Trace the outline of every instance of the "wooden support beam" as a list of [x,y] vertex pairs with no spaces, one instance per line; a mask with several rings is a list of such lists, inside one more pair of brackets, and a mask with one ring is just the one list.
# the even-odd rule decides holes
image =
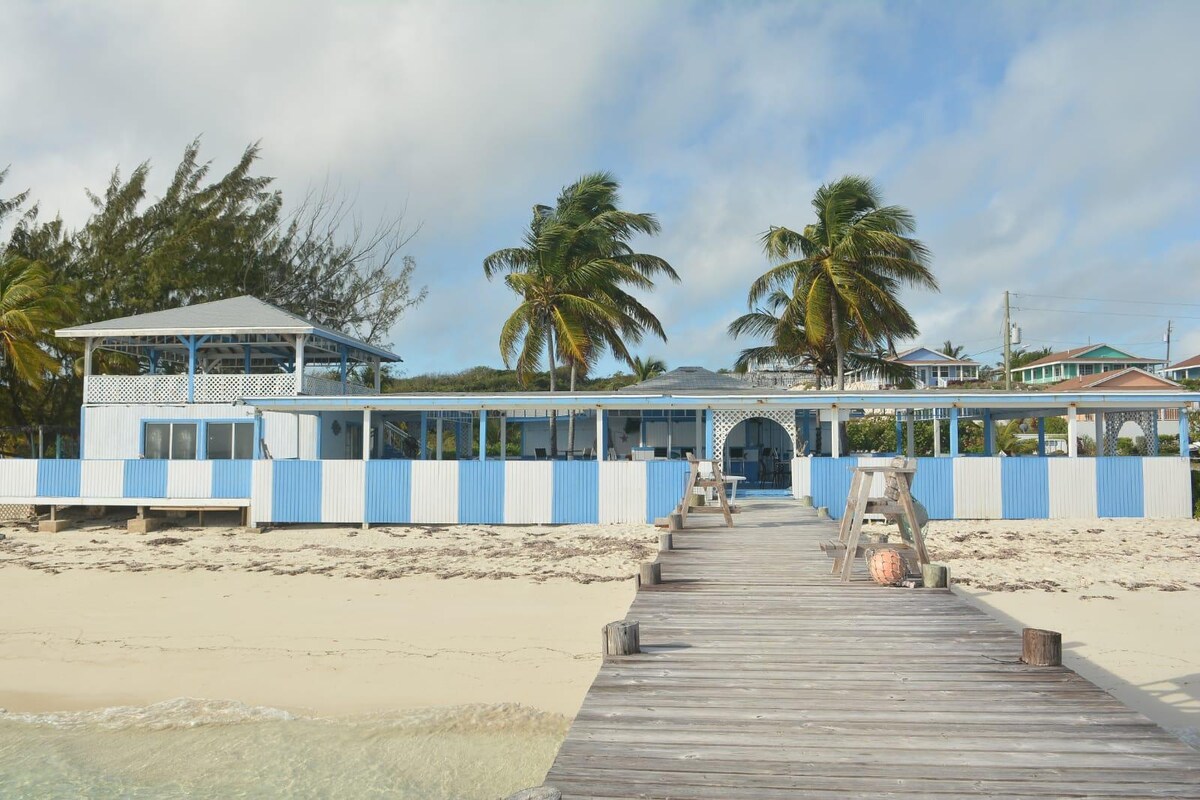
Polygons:
[[602,653],[605,657],[633,655],[641,652],[640,647],[640,627],[639,622],[617,621],[606,624],[602,630]]
[[1062,666],[1062,650],[1061,633],[1047,630],[1031,628],[1024,628],[1022,632],[1022,654],[1021,661],[1032,666]]
[[661,571],[661,564],[658,562],[646,562],[641,565],[639,576],[641,585],[657,585],[662,582]]

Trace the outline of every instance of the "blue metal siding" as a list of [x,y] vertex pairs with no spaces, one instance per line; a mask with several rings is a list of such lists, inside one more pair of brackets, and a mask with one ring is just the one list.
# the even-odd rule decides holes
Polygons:
[[912,492],[915,500],[923,505],[930,519],[954,519],[954,489],[953,460],[948,458],[922,457],[917,459],[918,465],[913,481]]
[[836,519],[843,515],[852,478],[852,469],[859,463],[856,457],[844,457],[840,458],[811,458],[811,491],[814,505],[828,507],[831,516]]
[[139,460],[125,460],[124,465],[124,482],[123,496],[131,498],[162,498],[167,496],[167,460],[158,460],[143,459]]
[[1049,473],[1047,460],[1043,457],[1021,457],[1001,458],[1001,486],[1003,519],[1049,519]]
[[272,521],[281,523],[296,522],[320,522],[322,497],[321,484],[321,461],[275,460],[272,466]]
[[504,493],[504,463],[500,461],[459,461],[459,523],[473,523],[496,524],[503,523]]
[[80,497],[81,468],[80,461],[63,459],[44,459],[38,461],[37,470],[37,495],[41,497]]
[[251,491],[252,462],[248,460],[217,460],[212,462],[212,489],[211,496],[215,498],[249,498]]
[[646,466],[647,496],[647,522],[652,523],[655,519],[672,513],[682,498],[684,485],[689,469],[687,461],[647,461]]
[[368,460],[366,466],[366,521],[370,523],[407,523],[411,521],[411,462],[406,460],[397,460],[375,461]]
[[552,524],[594,524],[599,522],[599,472],[597,462],[593,461],[553,461]]
[[1144,512],[1144,488],[1142,464],[1142,458],[1114,456],[1096,458],[1097,496],[1097,512],[1099,517],[1142,517]]

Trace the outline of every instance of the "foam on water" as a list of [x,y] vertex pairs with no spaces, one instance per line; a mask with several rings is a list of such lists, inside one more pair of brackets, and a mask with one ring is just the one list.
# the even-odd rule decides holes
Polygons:
[[241,703],[184,698],[146,706],[38,714],[0,713],[0,797],[75,798],[136,798],[318,797],[349,798],[376,796],[438,800],[502,797],[515,790],[540,783],[570,723],[566,718],[516,705],[481,705],[417,710],[342,718],[309,717]]

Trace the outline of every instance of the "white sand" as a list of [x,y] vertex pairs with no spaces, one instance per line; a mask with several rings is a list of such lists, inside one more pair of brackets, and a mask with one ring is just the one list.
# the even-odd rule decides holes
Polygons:
[[520,528],[475,526],[353,529],[281,529],[260,533],[222,529],[174,529],[143,535],[129,534],[95,522],[87,529],[49,535],[9,526],[0,545],[0,575],[5,613],[0,616],[0,707],[15,711],[69,710],[154,703],[177,697],[204,697],[327,715],[474,703],[516,703],[569,716],[575,713],[599,665],[599,630],[604,623],[623,617],[633,596],[635,567],[657,550],[654,528],[645,525]]
[[1200,746],[1200,522],[1189,520],[1102,519],[1074,520],[931,522],[928,538],[932,559],[949,565],[959,592],[1016,627],[1038,627],[1061,631],[1064,643],[1064,661],[1075,670],[1195,746]]

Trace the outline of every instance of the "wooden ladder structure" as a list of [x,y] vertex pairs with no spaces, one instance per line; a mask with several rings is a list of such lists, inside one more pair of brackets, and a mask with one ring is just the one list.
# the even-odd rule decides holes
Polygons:
[[[922,530],[927,520],[924,510],[912,497],[911,486],[916,470],[916,460],[896,456],[888,466],[865,466],[855,467],[845,511],[840,523],[838,540],[823,543],[822,548],[834,561],[832,573],[839,576],[843,582],[849,582],[854,559],[863,555],[865,549],[860,543],[864,518],[868,514],[881,514],[888,522],[898,524],[902,543],[871,545],[872,548],[912,549],[919,564],[923,567],[929,563]],[[885,477],[885,497],[869,497],[875,473],[883,473]]]
[[[681,527],[685,525],[689,513],[722,513],[727,527],[733,528],[732,513],[725,492],[725,481],[717,461],[702,461],[695,459],[693,455],[688,455],[689,471],[679,509]],[[708,488],[713,488],[718,504],[690,507],[690,500],[694,494],[708,495]]]

